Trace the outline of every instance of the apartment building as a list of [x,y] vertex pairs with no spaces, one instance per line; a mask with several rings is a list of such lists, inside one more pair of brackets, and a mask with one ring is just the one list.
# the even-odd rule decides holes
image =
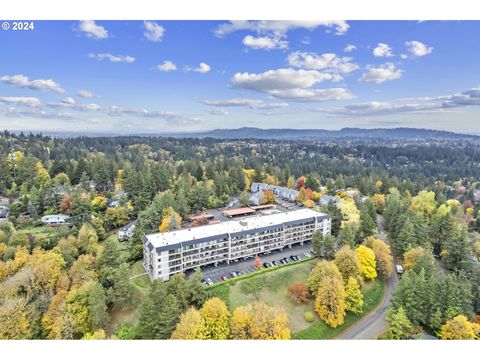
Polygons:
[[211,264],[228,263],[232,260],[256,256],[258,254],[285,247],[289,247],[294,244],[301,244],[312,239],[313,233],[317,230],[322,230],[324,235],[330,234],[331,228],[331,216],[309,209],[302,209],[293,211],[261,216],[261,215],[209,225],[162,233],[147,234],[143,239],[143,260],[145,269],[152,280],[159,279],[168,280],[171,275],[201,266]]

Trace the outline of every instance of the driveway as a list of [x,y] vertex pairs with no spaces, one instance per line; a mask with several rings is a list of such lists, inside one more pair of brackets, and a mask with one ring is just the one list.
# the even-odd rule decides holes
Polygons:
[[[385,296],[381,304],[373,311],[369,314],[337,337],[337,339],[376,339],[387,330],[388,324],[385,319],[391,299],[393,295],[393,292],[398,282],[398,275],[394,270],[391,277],[388,281]],[[383,218],[381,215],[377,215],[377,224],[379,231],[379,237],[386,242],[386,238],[383,224]],[[394,264],[396,263],[394,257]]]

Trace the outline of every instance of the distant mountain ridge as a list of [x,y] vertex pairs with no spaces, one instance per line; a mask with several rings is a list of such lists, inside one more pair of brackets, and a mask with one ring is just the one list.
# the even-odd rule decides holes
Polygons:
[[217,129],[205,132],[165,134],[166,135],[176,137],[193,137],[225,139],[291,139],[338,138],[367,138],[398,139],[410,139],[414,138],[435,139],[479,140],[480,136],[475,135],[463,134],[447,131],[412,128],[376,128],[372,129],[352,128],[344,128],[340,130],[308,129],[263,129],[252,127],[243,127],[236,129]]

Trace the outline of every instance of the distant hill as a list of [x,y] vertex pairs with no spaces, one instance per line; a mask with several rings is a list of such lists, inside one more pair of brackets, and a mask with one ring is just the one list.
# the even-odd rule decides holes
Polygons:
[[220,139],[302,139],[329,138],[361,138],[402,139],[412,139],[419,138],[426,139],[479,140],[480,136],[463,134],[446,131],[424,129],[408,128],[394,128],[390,129],[380,128],[372,129],[350,128],[344,128],[340,130],[304,129],[263,129],[251,127],[244,127],[236,129],[218,129],[205,132],[168,134],[169,136],[178,137],[208,137]]

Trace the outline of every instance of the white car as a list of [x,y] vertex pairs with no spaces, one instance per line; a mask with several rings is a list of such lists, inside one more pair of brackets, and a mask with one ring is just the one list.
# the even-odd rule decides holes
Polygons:
[[396,265],[395,268],[396,266],[396,270],[397,274],[403,274],[404,270],[402,266],[400,265]]

